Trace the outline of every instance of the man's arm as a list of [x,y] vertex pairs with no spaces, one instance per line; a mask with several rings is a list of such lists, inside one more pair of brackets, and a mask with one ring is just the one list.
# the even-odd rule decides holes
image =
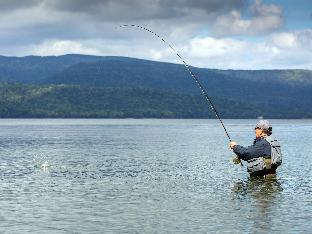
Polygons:
[[268,147],[270,147],[269,143],[265,140],[261,140],[252,145],[247,147],[245,147],[238,145],[233,146],[233,149],[234,153],[238,155],[240,159],[247,161],[253,158],[256,158],[261,157],[265,155],[268,155]]

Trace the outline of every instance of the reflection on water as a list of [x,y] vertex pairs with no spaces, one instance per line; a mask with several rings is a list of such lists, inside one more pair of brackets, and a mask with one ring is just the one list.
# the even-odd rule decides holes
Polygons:
[[[312,160],[309,142],[312,137],[312,121],[290,121],[278,120],[272,121],[275,131],[282,143],[284,156],[282,165],[276,179],[249,179],[245,167],[235,165],[231,162],[232,154],[228,147],[228,142],[216,120],[0,120],[0,233],[7,233],[247,233],[308,233],[311,229],[312,189],[311,170]],[[225,120],[232,138],[246,145],[252,143],[254,120]],[[296,132],[296,137],[291,133]]]
[[[275,214],[274,210],[274,206],[279,203],[278,199],[281,199],[281,193],[283,190],[280,182],[275,178],[266,178],[252,177],[247,179],[249,180],[236,182],[232,188],[232,190],[237,196],[237,198],[242,200],[247,199],[251,201],[253,212],[251,217],[245,217],[253,221],[253,226],[249,228],[253,229],[253,233],[269,233],[272,229],[273,224],[272,221],[275,218],[271,216]],[[279,215],[278,213],[275,215]]]
[[282,191],[281,183],[280,183],[276,177],[267,178],[257,177],[250,177],[245,181],[239,181],[235,183],[232,189],[232,191],[243,197],[250,195],[254,197],[262,197],[265,199],[271,198],[271,196],[273,196],[278,192]]

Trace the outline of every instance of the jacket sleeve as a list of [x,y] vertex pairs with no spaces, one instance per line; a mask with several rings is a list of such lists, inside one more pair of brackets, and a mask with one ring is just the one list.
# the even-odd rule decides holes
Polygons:
[[256,158],[261,157],[266,155],[270,155],[268,151],[269,149],[270,151],[270,146],[268,142],[265,140],[261,140],[250,146],[246,147],[240,146],[241,145],[236,145],[233,149],[234,153],[238,155],[241,160],[247,161],[253,158]]

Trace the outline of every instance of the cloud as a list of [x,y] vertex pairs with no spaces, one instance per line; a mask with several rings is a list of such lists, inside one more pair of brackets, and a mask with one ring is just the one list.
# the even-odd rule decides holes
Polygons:
[[233,8],[240,8],[243,4],[243,0],[213,0],[209,1],[203,0],[116,0],[91,0],[87,1],[83,0],[55,0],[51,1],[47,0],[20,0],[4,1],[0,0],[0,13],[0,42],[1,44],[0,51],[7,50],[6,47],[12,47],[12,54],[16,53],[13,46],[20,43],[20,46],[33,44],[35,43],[39,44],[49,40],[66,40],[99,39],[103,38],[108,39],[119,36],[125,38],[131,39],[131,33],[121,33],[116,31],[115,27],[123,23],[135,23],[150,27],[176,41],[187,40],[191,38],[203,24],[213,18],[219,13],[227,11]]
[[[294,32],[283,32],[274,34],[261,41],[240,40],[231,38],[201,37],[195,37],[186,44],[180,43],[175,46],[180,55],[184,58],[189,65],[208,68],[229,69],[248,69],[252,70],[263,69],[312,69],[312,30],[302,30]],[[152,40],[145,38],[146,39],[134,44],[132,41],[122,41],[102,39],[96,40],[66,41],[51,41],[41,44],[38,48],[34,47],[32,54],[43,55],[48,55],[52,54],[56,55],[61,54],[63,50],[69,53],[80,53],[102,55],[111,55],[135,57],[145,59],[151,59],[157,61],[164,61],[176,63],[182,63],[175,54],[166,46],[158,40]],[[305,43],[310,40],[310,44]]]
[[39,45],[34,46],[32,50],[33,50],[32,54],[34,55],[38,55],[42,56],[47,55],[54,55],[73,54],[89,54],[96,55],[101,53],[95,48],[91,48],[86,45],[83,45],[82,43],[75,41],[66,40],[58,41],[49,40],[44,42]]
[[283,13],[282,8],[278,6],[273,4],[267,5],[262,4],[261,0],[256,0],[254,4],[251,7],[252,18],[248,19],[243,19],[241,13],[237,10],[233,10],[228,14],[217,17],[216,21],[213,28],[214,34],[218,36],[245,35],[253,35],[260,34],[272,31],[278,29],[283,25],[284,21]]
[[265,40],[260,42],[251,41],[226,38],[216,38],[212,37],[196,38],[192,39],[189,43],[183,50],[186,54],[188,50],[192,62],[197,66],[214,68],[233,69],[289,69],[291,68],[312,69],[312,30],[301,30],[303,31],[277,33],[270,36]]
[[10,1],[4,0],[0,0],[0,11],[4,12],[5,11],[12,11],[25,8],[30,8],[39,4],[43,1],[41,0],[8,0]]
[[208,18],[220,13],[233,9],[241,8],[244,4],[244,0],[169,0],[87,0],[51,0],[25,0],[21,1],[17,0],[9,0],[11,1],[0,0],[0,12],[5,13],[11,13],[25,10],[32,11],[32,9],[40,8],[42,13],[46,13],[47,19],[50,13],[54,14],[56,13],[67,14],[75,18],[80,22],[84,20],[93,21],[117,22],[134,21],[140,21],[165,20],[178,18],[183,20]]
[[8,1],[4,0],[0,0],[0,12],[7,12],[18,11],[24,9],[29,9],[40,6],[44,6],[47,11],[53,11],[64,12],[92,18],[94,20],[104,20],[114,22],[129,20],[129,21],[138,20],[165,19],[181,17],[186,17],[189,15],[193,15],[194,10],[203,15],[208,15],[212,13],[221,12],[234,8],[239,8],[243,6],[245,0],[175,0],[87,0],[23,0],[12,0]]
[[297,46],[298,40],[297,36],[293,33],[287,32],[283,32],[281,33],[277,33],[272,35],[271,42],[276,46],[282,48],[296,48]]
[[[239,0],[118,0],[27,0],[0,1],[0,54],[21,56],[26,55],[57,55],[69,53],[81,53],[85,54],[126,56],[161,61],[180,62],[174,53],[152,35],[141,30],[125,29],[118,29],[119,25],[125,23],[138,24],[149,28],[156,32],[177,48],[180,53],[191,65],[210,68],[237,69],[288,68],[312,68],[312,42],[311,29],[296,31],[281,31],[284,21],[283,9],[275,4],[265,4],[258,0],[253,1]],[[255,37],[244,37],[244,35],[252,35]],[[261,37],[256,36],[261,33]]]
[[303,30],[294,32],[286,32],[276,33],[272,35],[270,43],[274,44],[276,47],[288,49],[297,50],[304,49],[308,50],[312,50],[312,29],[305,29],[307,30]]
[[83,0],[54,0],[54,1],[45,1],[46,6],[59,11],[64,11],[72,13],[81,13],[92,17],[101,20],[113,21],[115,22],[129,20],[129,21],[138,20],[142,20],[165,19],[186,17],[190,15],[194,16],[194,10],[201,15],[208,15],[212,13],[221,12],[234,8],[240,8],[244,5],[244,0],[212,0],[208,1],[204,0],[148,0],[103,0],[91,0],[87,1]]
[[307,29],[296,33],[297,40],[301,46],[301,47],[310,49],[312,52],[312,29]]

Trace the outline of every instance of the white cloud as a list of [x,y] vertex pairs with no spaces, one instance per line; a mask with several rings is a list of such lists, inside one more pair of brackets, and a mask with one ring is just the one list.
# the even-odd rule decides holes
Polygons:
[[[276,33],[263,39],[262,41],[242,40],[231,38],[218,38],[209,36],[205,37],[195,37],[190,40],[172,44],[189,65],[208,68],[229,69],[312,69],[312,29],[300,30],[302,31]],[[153,36],[146,33],[132,35],[135,38],[121,40],[107,39],[64,40],[47,40],[37,45],[14,48],[20,52],[19,56],[30,54],[43,56],[48,55],[60,55],[69,53],[98,55],[105,56],[126,56],[159,61],[163,61],[177,63],[182,63],[174,52],[162,42]]]
[[270,42],[276,46],[281,48],[285,48],[297,50],[304,49],[308,50],[312,50],[312,29],[306,29],[306,30],[291,32],[286,32],[276,33],[272,35],[271,40]]
[[204,58],[211,57],[215,57],[227,55],[233,55],[239,52],[246,46],[245,42],[227,38],[219,39],[211,37],[207,37],[205,38],[194,38],[190,43],[189,50],[190,54],[195,56]]
[[46,41],[41,44],[37,46],[33,46],[32,53],[34,55],[44,56],[49,55],[54,55],[73,54],[88,54],[97,55],[101,53],[96,49],[95,48],[91,48],[79,42],[75,41],[65,40],[58,41],[48,40],[50,41]]
[[275,34],[260,42],[234,39],[228,38],[216,38],[212,37],[196,38],[192,39],[187,46],[181,48],[185,54],[189,54],[191,65],[210,68],[233,69],[289,69],[293,68],[304,69],[312,69],[312,45],[305,42],[312,40],[312,30],[302,30],[304,31],[292,32],[286,32]]
[[[173,44],[190,65],[211,68],[236,69],[293,68],[303,68],[312,69],[312,30],[308,29],[295,32],[281,32],[270,35],[265,33],[280,29],[284,21],[282,8],[273,4],[265,4],[260,1],[256,0],[249,9],[252,16],[247,19],[242,9],[242,0],[231,0],[232,4],[224,8],[222,4],[228,1],[207,1],[203,0],[191,1],[183,1],[193,6],[190,11],[186,10],[185,6],[179,5],[179,12],[183,13],[183,17],[179,14],[167,16],[156,12],[154,16],[159,19],[147,18],[143,25],[164,36],[167,41]],[[120,15],[113,11],[115,15],[112,19],[107,21],[103,20],[107,15],[95,15],[95,20],[89,13],[93,13],[95,3],[103,4],[100,0],[95,0],[91,8],[86,9],[72,1],[68,2],[58,1],[63,6],[53,7],[40,0],[32,0],[41,4],[34,4],[29,7],[18,8],[13,11],[4,10],[0,16],[1,23],[0,54],[5,55],[59,55],[69,53],[76,53],[109,56],[127,56],[160,61],[181,62],[173,52],[151,34],[137,29],[118,29],[119,21],[113,21],[114,17]],[[232,38],[228,37],[219,37],[228,35],[248,35],[254,35],[257,40]],[[209,27],[212,17],[222,13],[229,12],[229,14],[218,16],[213,29]],[[151,1],[155,6],[159,5],[160,9],[164,9],[167,3],[175,10],[175,5],[169,1],[160,5]],[[141,20],[131,21],[131,23],[143,24]],[[116,7],[123,4],[122,0],[116,2]],[[255,36],[260,33],[261,39]],[[125,6],[130,5],[136,7],[129,2]],[[6,9],[12,9],[11,4]],[[89,5],[85,1],[81,0],[84,4]],[[214,36],[205,36],[209,33]],[[135,11],[128,14],[136,14]]]
[[286,48],[293,48],[297,46],[297,38],[295,34],[287,32],[282,32],[284,33],[277,33],[272,36],[271,41],[273,44],[279,47]]
[[297,40],[299,43],[301,47],[306,48],[310,50],[311,53],[312,49],[312,29],[307,29],[296,33]]
[[243,19],[241,12],[236,10],[232,10],[229,14],[217,17],[216,21],[213,28],[214,33],[218,36],[231,35],[253,35],[260,34],[274,30],[280,28],[283,24],[284,20],[283,15],[283,11],[279,6],[271,4],[272,5],[264,5],[260,0],[256,0],[254,4],[251,8],[252,16],[250,19]]
[[[174,46],[189,65],[208,68],[229,69],[249,69],[253,70],[258,69],[312,69],[312,45],[306,42],[312,40],[312,30],[304,30],[295,32],[282,32],[268,37],[262,41],[256,41],[240,40],[231,38],[197,37],[189,40],[187,44],[181,43]],[[173,51],[159,40],[148,37],[137,42],[129,41],[105,40],[106,39],[73,41],[67,40],[49,40],[27,51],[31,54],[40,55],[59,55],[69,53],[77,53],[109,56],[124,56],[177,63],[182,63]]]

